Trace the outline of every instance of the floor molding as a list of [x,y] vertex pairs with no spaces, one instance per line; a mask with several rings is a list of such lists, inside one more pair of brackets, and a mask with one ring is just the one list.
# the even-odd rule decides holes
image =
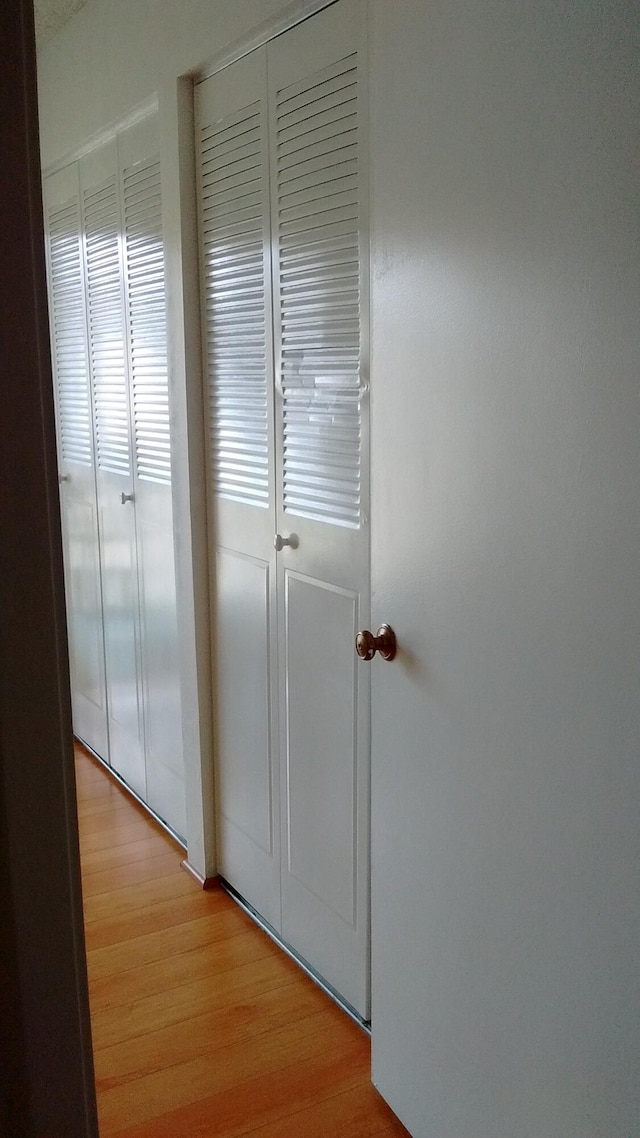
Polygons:
[[219,879],[217,875],[210,877],[205,877],[185,858],[181,863],[182,868],[193,877],[203,890],[210,890],[217,887],[219,883]]

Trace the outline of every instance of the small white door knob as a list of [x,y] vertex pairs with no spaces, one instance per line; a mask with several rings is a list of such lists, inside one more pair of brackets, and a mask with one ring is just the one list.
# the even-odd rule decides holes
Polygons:
[[274,536],[274,547],[276,552],[280,552],[286,545],[293,549],[297,548],[299,544],[297,534],[292,534],[288,537],[285,537],[278,533]]
[[126,502],[134,500],[134,493],[125,493],[124,490],[121,494],[121,504],[125,504]]

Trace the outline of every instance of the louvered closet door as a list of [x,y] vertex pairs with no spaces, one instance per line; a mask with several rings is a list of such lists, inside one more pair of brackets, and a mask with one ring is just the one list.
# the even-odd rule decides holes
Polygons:
[[111,765],[145,799],[146,795],[135,522],[132,449],[128,388],[127,347],[120,233],[121,225],[115,141],[79,160],[80,169],[90,356],[93,387],[96,445],[97,491],[100,531],[107,692]]
[[[367,437],[364,394],[367,369],[363,237],[364,170],[358,66],[359,4],[338,4],[203,83],[197,91],[197,113],[204,345],[207,364],[210,528],[212,549],[220,871],[315,970],[364,1016],[368,1014],[368,670],[356,667],[353,638],[368,616]],[[293,542],[274,553],[274,535]]]
[[121,196],[122,242],[132,436],[131,481],[135,519],[140,621],[140,655],[145,747],[146,802],[182,836],[186,831],[179,661],[174,555],[164,261],[158,119],[153,115],[118,135],[117,146]]
[[102,609],[89,366],[87,348],[79,188],[76,163],[49,177],[45,186],[50,317],[57,422],[61,504],[74,730],[97,754],[108,756],[108,745]]
[[345,0],[268,44],[277,414],[277,528],[285,537],[295,532],[299,544],[278,554],[282,796],[282,935],[365,1017],[368,1013],[369,923],[368,898],[369,852],[369,671],[354,655],[356,629],[368,626],[369,602],[367,404],[367,311],[365,215],[366,191],[360,44],[361,5]]
[[280,858],[278,811],[277,656],[275,554],[273,399],[265,51],[260,49],[197,88],[197,151],[203,340],[206,392],[207,473],[213,624],[219,871],[275,927],[280,928]]

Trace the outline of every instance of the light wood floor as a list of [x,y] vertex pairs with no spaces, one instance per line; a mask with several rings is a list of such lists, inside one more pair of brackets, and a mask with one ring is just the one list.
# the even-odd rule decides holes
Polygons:
[[82,748],[76,748],[76,762],[85,923],[98,1106],[101,1138],[222,1138],[250,1134],[258,1138],[357,1138],[368,1135],[407,1135],[369,1082],[370,1048],[368,1037],[219,889],[204,892],[181,867],[182,851]]

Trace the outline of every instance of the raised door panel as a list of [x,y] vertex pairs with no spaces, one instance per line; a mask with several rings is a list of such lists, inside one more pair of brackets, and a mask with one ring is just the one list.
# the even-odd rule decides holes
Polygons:
[[362,1014],[366,1011],[366,965],[353,946],[362,917],[358,875],[358,795],[362,790],[357,764],[358,710],[353,643],[358,621],[358,596],[290,571],[285,576],[285,610],[287,679],[285,697],[286,813],[284,823],[283,892],[283,936],[293,947],[344,998]]
[[80,164],[90,354],[94,402],[97,472],[97,491],[100,528],[107,694],[109,717],[111,766],[145,799],[146,793],[142,689],[140,679],[140,638],[138,608],[137,559],[128,370],[121,248],[121,217],[118,191],[116,141],[82,158]]
[[368,1017],[369,933],[368,886],[369,858],[369,672],[355,663],[354,638],[358,623],[366,623],[369,606],[368,522],[366,194],[360,4],[346,0],[268,44],[276,381],[277,530],[296,541],[278,554],[280,669],[284,669],[281,693],[282,839],[286,853],[282,866],[282,935],[363,1017]]
[[266,55],[263,48],[198,86],[196,97],[198,207],[206,413],[207,477],[215,699],[218,857],[222,875],[276,928],[280,928],[280,840],[278,816],[277,653],[274,533],[273,388],[270,277],[269,178],[267,148]]
[[[104,757],[108,757],[108,750],[97,749],[99,742],[106,746],[106,733],[101,720],[106,714],[104,680],[104,653],[102,632],[99,554],[97,536],[97,519],[95,503],[65,490],[63,507],[65,558],[65,578],[68,606],[67,618],[70,636],[70,651],[71,669],[74,680],[74,730],[91,748]],[[88,725],[83,708],[75,706],[78,696],[86,701],[100,713],[101,732],[97,738],[87,731]]]
[[[347,631],[355,636],[357,605],[356,596],[290,572],[286,574],[285,619],[287,630],[286,686],[287,758],[305,753],[306,762],[288,762],[287,867],[291,875],[349,925],[353,925],[355,913],[354,864],[355,842],[354,789],[356,780],[354,764],[344,764],[343,755],[352,753],[356,722],[353,652],[335,651]],[[301,932],[313,942],[313,934],[304,932],[305,920]],[[311,670],[306,661],[312,656],[315,666]]]
[[271,747],[271,688],[273,677],[270,668],[270,567],[268,562],[220,549],[217,559],[217,603],[216,640],[219,665],[217,671],[217,730],[219,762],[217,771],[218,815],[218,851],[220,872],[275,928],[280,926],[280,907],[274,859],[280,843],[274,822],[273,781],[273,759]]
[[107,759],[108,742],[101,588],[89,363],[88,357],[78,169],[75,163],[48,177],[45,184],[48,271],[61,504],[74,731],[87,745]]
[[178,625],[175,601],[175,569],[172,533],[152,519],[138,516],[137,523],[141,634],[143,650],[143,684],[145,723],[147,803],[182,838],[186,833],[186,817],[182,736],[182,712],[180,692]]

